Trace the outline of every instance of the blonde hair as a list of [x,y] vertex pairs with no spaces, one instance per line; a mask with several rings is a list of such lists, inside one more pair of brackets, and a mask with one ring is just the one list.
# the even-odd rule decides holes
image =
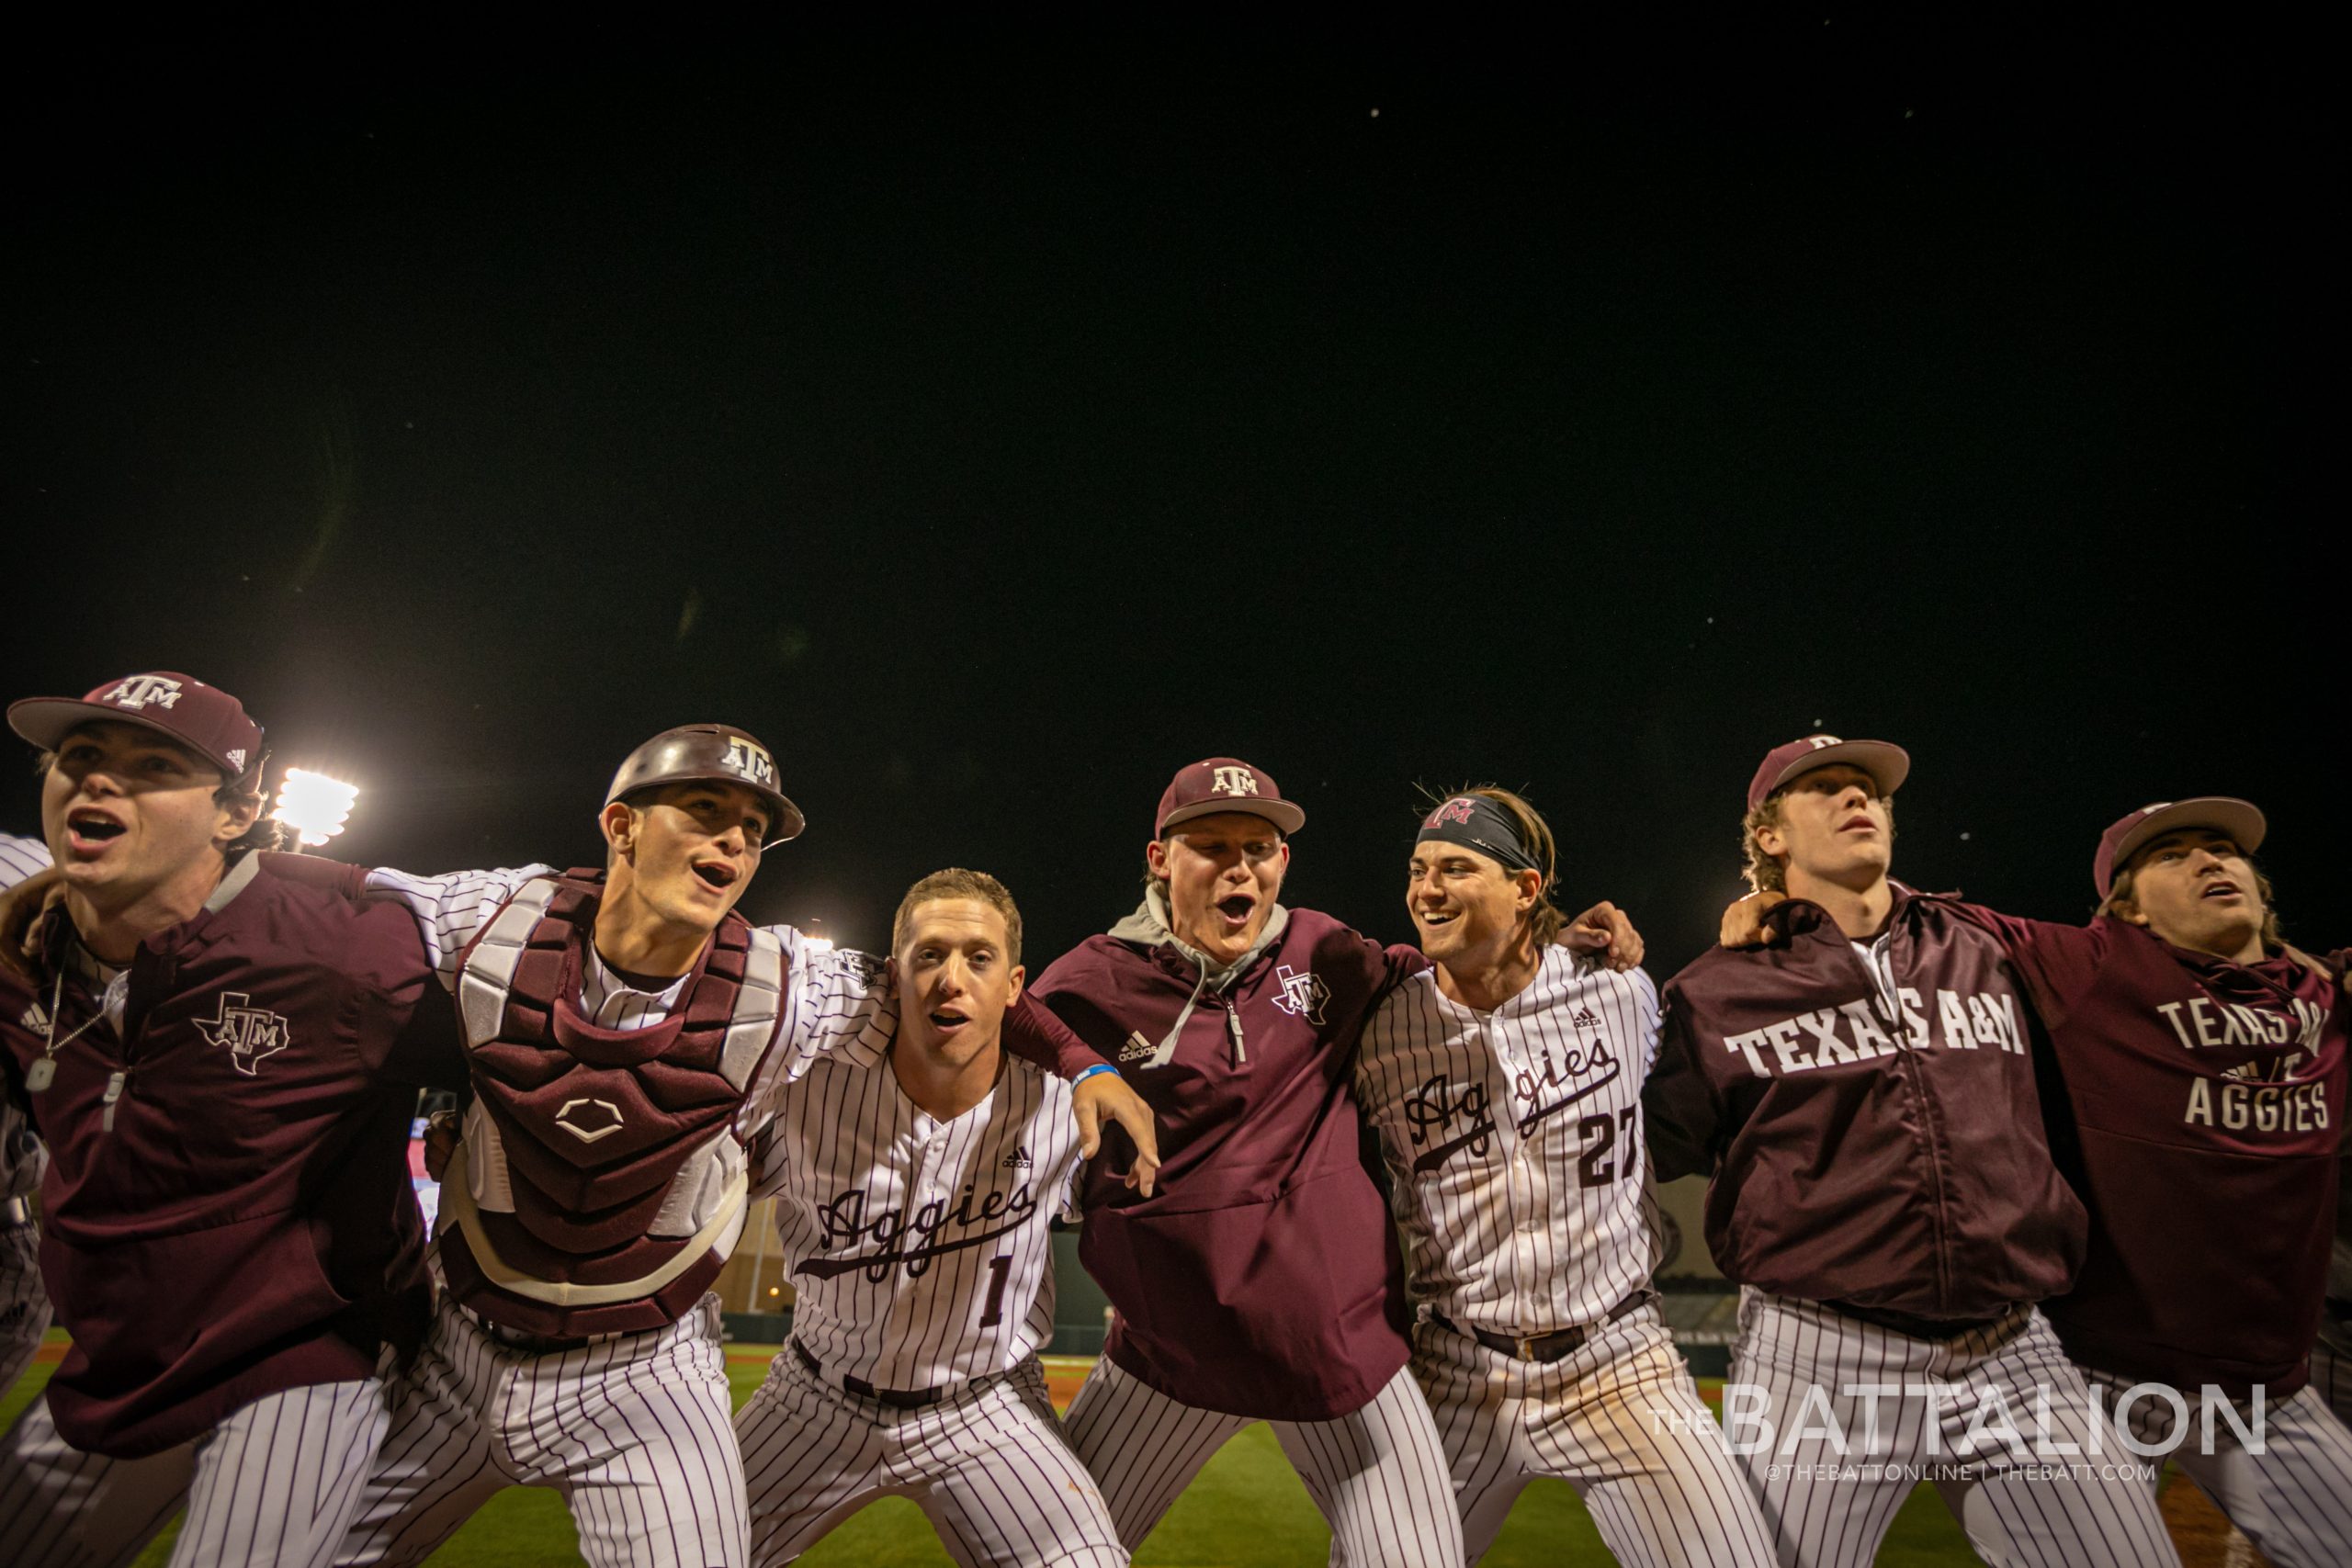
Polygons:
[[892,922],[891,948],[894,954],[903,940],[914,911],[924,903],[946,899],[969,899],[995,908],[1003,919],[1007,935],[1006,963],[1012,966],[1020,964],[1023,932],[1021,915],[1012,896],[1000,881],[988,874],[952,866],[931,874],[915,882],[901,900]]
[[[1744,875],[1754,891],[1785,893],[1785,868],[1782,863],[1765,852],[1758,841],[1758,833],[1767,829],[1779,829],[1782,825],[1781,801],[1784,791],[1777,791],[1744,816],[1742,826],[1742,848],[1745,858]],[[1894,810],[1893,795],[1879,796],[1886,809],[1889,848],[1894,838]]]
[[[1492,784],[1466,786],[1435,795],[1423,788],[1428,810],[1450,799],[1464,796],[1480,797],[1498,807],[1510,820],[1522,847],[1536,863],[1542,879],[1536,901],[1528,913],[1532,934],[1539,947],[1552,945],[1567,919],[1553,899],[1555,891],[1556,849],[1555,838],[1544,818],[1522,795]],[[1505,876],[1516,876],[1516,868],[1504,866]]]
[[[2146,923],[2132,894],[2137,855],[2133,863],[2116,871],[2111,877],[2109,893],[2097,912],[2143,924]],[[2273,884],[2257,867],[2255,871],[2258,895],[2265,908],[2259,934],[2265,951],[2277,951],[2284,946],[2283,928],[2276,911]]]

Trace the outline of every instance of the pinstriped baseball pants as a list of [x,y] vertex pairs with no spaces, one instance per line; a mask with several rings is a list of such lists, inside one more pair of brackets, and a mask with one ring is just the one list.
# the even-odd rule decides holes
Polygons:
[[593,1568],[742,1568],[746,1555],[741,1466],[734,1437],[716,1295],[665,1328],[616,1336],[579,1348],[537,1355],[500,1345],[444,1295],[416,1363],[394,1385],[394,1412],[336,1565],[340,1568],[420,1562],[498,1491],[511,1485],[547,1486],[565,1495],[576,1525],[581,1553]]
[[0,1225],[0,1394],[6,1394],[29,1362],[51,1322],[51,1306],[43,1285],[38,1260],[38,1227],[32,1224]]
[[[1722,1424],[1726,1441],[1757,1491],[1783,1568],[1859,1568],[1873,1560],[1895,1513],[1921,1476],[1932,1480],[1983,1561],[1996,1568],[2178,1568],[2179,1560],[2149,1489],[2135,1475],[2148,1461],[2120,1452],[2104,1431],[2095,1440],[2087,1388],[2039,1311],[2025,1310],[1984,1329],[1942,1341],[1920,1339],[1852,1319],[1815,1303],[1770,1295],[1744,1289]],[[2022,1450],[2005,1442],[2004,1427],[2022,1437]]]
[[1432,1321],[1420,1325],[1412,1369],[1427,1395],[1448,1457],[1464,1524],[1466,1559],[1476,1564],[1490,1548],[1521,1490],[1536,1476],[1557,1477],[1576,1487],[1611,1553],[1631,1568],[1770,1568],[1775,1560],[1771,1538],[1753,1495],[1653,1303],[1600,1328],[1573,1353],[1551,1364],[1519,1360]]
[[[1311,1498],[1333,1529],[1330,1568],[1463,1568],[1463,1536],[1445,1454],[1421,1390],[1407,1367],[1362,1409],[1326,1422],[1269,1422]],[[1073,1402],[1065,1424],[1074,1449],[1100,1485],[1121,1540],[1131,1551],[1140,1544],[1217,1449],[1250,1423],[1250,1418],[1189,1406],[1146,1385],[1105,1357],[1097,1361]]]
[[[2171,1450],[2148,1461],[2152,1468],[2170,1459],[2278,1568],[2340,1568],[2352,1563],[2352,1436],[2309,1386],[2264,1409],[2262,1453],[2252,1452],[2217,1412],[2211,1452],[2206,1451],[2199,1390],[2183,1390],[2189,1414],[2186,1431],[2174,1439],[2180,1411],[2163,1397],[2126,1397],[2132,1381],[2085,1368],[2086,1378],[2105,1394],[2102,1404],[2112,1427],[2120,1411],[2140,1447]],[[2239,1417],[2251,1430],[2254,1425],[2245,1406],[2238,1406]],[[2153,1495],[2158,1483],[2153,1474],[2147,1483]]]
[[1033,1356],[1007,1377],[965,1397],[914,1410],[899,1410],[819,1381],[788,1348],[774,1359],[768,1377],[736,1417],[745,1463],[754,1568],[786,1563],[859,1508],[882,1495],[906,1495],[923,1509],[953,1561],[966,1568],[1120,1568],[1128,1562],[1094,1483],[1071,1450],[1052,1409],[1039,1364]]
[[28,1407],[0,1444],[0,1537],[8,1568],[119,1568],[130,1562],[186,1502],[188,1515],[170,1557],[171,1568],[322,1568],[330,1562],[359,1500],[367,1466],[389,1421],[388,1396],[379,1379],[284,1390],[242,1406],[201,1438],[136,1460],[116,1460],[74,1450],[58,1435],[44,1395]]
[[2324,1404],[2347,1427],[2352,1427],[2352,1355],[2339,1353],[2331,1346],[2324,1342],[2313,1348],[2311,1366],[2311,1384]]

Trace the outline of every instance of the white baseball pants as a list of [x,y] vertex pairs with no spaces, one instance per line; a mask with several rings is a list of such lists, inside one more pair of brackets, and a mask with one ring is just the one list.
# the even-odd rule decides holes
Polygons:
[[1434,1321],[1420,1325],[1412,1369],[1426,1394],[1449,1461],[1464,1531],[1466,1559],[1476,1564],[1490,1548],[1522,1489],[1539,1475],[1564,1479],[1579,1492],[1606,1546],[1620,1562],[1639,1568],[1769,1568],[1776,1561],[1770,1531],[1654,1303],[1600,1327],[1576,1351],[1551,1363],[1521,1360]]
[[288,1389],[241,1407],[200,1438],[152,1456],[123,1461],[74,1450],[58,1435],[44,1395],[29,1404],[0,1443],[0,1534],[9,1568],[119,1568],[131,1562],[185,1503],[188,1515],[169,1559],[171,1568],[326,1568],[358,1505],[369,1459],[389,1425],[389,1399],[379,1379]]
[[975,1393],[916,1409],[898,1409],[820,1380],[788,1348],[773,1361],[767,1379],[736,1417],[746,1468],[753,1562],[759,1568],[788,1562],[856,1510],[882,1495],[905,1495],[923,1509],[953,1561],[968,1568],[1122,1568],[1128,1562],[1094,1483],[1071,1450],[1054,1412],[1035,1358]]
[[[2340,1568],[2352,1562],[2352,1434],[2328,1409],[2310,1386],[2282,1402],[2265,1404],[2260,1429],[2262,1452],[2253,1452],[2219,1409],[2212,1414],[2210,1451],[2199,1390],[2181,1390],[2188,1416],[2183,1427],[2181,1406],[2154,1392],[2133,1394],[2132,1381],[2086,1368],[2086,1378],[2105,1395],[2101,1402],[2112,1429],[2128,1432],[2141,1448],[2165,1450],[2149,1459],[2151,1495],[2158,1485],[2154,1471],[2169,1459],[2278,1568]],[[2250,1432],[2256,1430],[2249,1405],[2235,1405],[2239,1420]]]
[[[1315,1505],[1333,1529],[1332,1568],[1462,1568],[1463,1535],[1446,1457],[1422,1392],[1407,1367],[1362,1409],[1326,1422],[1269,1422]],[[1104,1357],[1097,1362],[1074,1400],[1065,1423],[1073,1447],[1100,1486],[1121,1540],[1131,1551],[1140,1544],[1216,1450],[1250,1422],[1249,1418],[1190,1406],[1151,1389]]]
[[565,1495],[577,1527],[580,1551],[592,1568],[743,1568],[747,1558],[741,1474],[715,1294],[668,1327],[607,1337],[579,1348],[536,1354],[503,1346],[444,1296],[415,1365],[395,1384],[393,1416],[337,1564],[339,1568],[419,1563],[499,1490],[511,1485],[547,1486]]
[[2179,1560],[2143,1475],[2148,1461],[2117,1449],[2091,1411],[2086,1387],[2038,1310],[2018,1311],[1997,1324],[1946,1340],[1922,1339],[1858,1321],[1819,1304],[1744,1290],[1721,1427],[1728,1445],[1755,1487],[1784,1568],[1859,1568],[1873,1560],[1894,1515],[1920,1478],[1932,1481],[1984,1561],[1994,1568],[2177,1568]]

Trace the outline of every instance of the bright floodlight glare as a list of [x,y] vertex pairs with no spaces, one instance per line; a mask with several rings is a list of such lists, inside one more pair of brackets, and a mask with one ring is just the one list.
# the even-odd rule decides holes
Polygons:
[[820,953],[832,952],[835,945],[831,939],[822,936],[808,935],[804,933],[804,946],[810,952]]
[[322,846],[344,830],[358,791],[357,786],[302,769],[288,768],[271,817],[296,829],[303,845]]

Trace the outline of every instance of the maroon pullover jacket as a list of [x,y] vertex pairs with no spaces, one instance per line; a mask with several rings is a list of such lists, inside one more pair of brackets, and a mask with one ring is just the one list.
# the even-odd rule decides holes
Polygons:
[[1988,1319],[2064,1291],[2084,1257],[2086,1214],[2054,1167],[2043,1126],[2031,1039],[2038,1026],[1999,942],[1964,918],[1953,901],[1898,886],[1883,936],[1896,984],[1891,999],[1842,930],[1818,904],[1792,898],[1768,913],[1766,947],[1709,950],[1667,985],[1660,1058],[1644,1095],[1650,1145],[1661,1180],[1700,1171],[1711,1176],[1706,1209],[1709,1244],[1728,1278],[1781,1295],[1940,1322]]
[[[52,915],[36,995],[44,1010],[55,1006],[53,1081],[28,1099],[51,1156],[43,1189],[42,1271],[73,1346],[47,1389],[58,1431],[75,1448],[129,1459],[196,1438],[244,1403],[288,1388],[373,1376],[384,1345],[414,1348],[428,1311],[423,1226],[404,1157],[418,1085],[463,1081],[453,1009],[415,1004],[438,988],[413,916],[399,903],[362,898],[358,868],[263,853],[236,861],[204,911],[142,942],[130,963],[121,1038],[104,1021],[66,1040],[101,1004],[67,965],[71,924]],[[12,1014],[4,1032],[21,1069],[42,1058],[51,1032]]]
[[1190,1405],[1261,1419],[1330,1420],[1367,1404],[1408,1359],[1402,1263],[1387,1209],[1361,1157],[1361,1120],[1350,1089],[1362,1026],[1388,988],[1427,964],[1412,948],[1382,948],[1319,912],[1276,908],[1258,949],[1214,978],[1168,932],[1155,896],[1136,915],[1057,960],[1030,989],[1094,1049],[1112,1060],[1156,1113],[1161,1166],[1156,1194],[1145,1200],[1121,1184],[1117,1161],[1099,1156],[1086,1169],[1080,1258],[1118,1310],[1104,1352],[1130,1375]]

